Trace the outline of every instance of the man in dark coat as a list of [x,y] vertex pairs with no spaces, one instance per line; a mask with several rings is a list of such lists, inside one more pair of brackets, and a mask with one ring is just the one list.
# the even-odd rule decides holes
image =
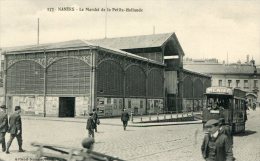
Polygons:
[[22,147],[22,141],[23,143],[22,136],[22,123],[20,114],[21,112],[21,108],[20,106],[16,106],[15,108],[15,112],[11,115],[10,114],[9,123],[9,128],[8,132],[10,133],[10,139],[7,144],[7,148],[6,153],[9,154],[9,149],[14,138],[16,137],[17,139],[18,144],[19,148],[19,152],[24,152],[24,151]]
[[7,106],[3,105],[1,106],[0,107],[0,144],[2,144],[2,151],[4,152],[6,149],[5,135],[8,130],[8,117],[6,113],[6,107]]
[[125,110],[127,109],[124,109],[121,115],[121,120],[123,123],[123,127],[125,131],[126,129],[126,127],[128,123],[129,119],[129,115],[127,111]]
[[225,119],[224,118],[220,118],[219,121],[219,131],[220,133],[224,133],[226,136],[227,134],[227,136],[230,141],[231,145],[233,145],[233,136],[231,126],[229,126],[229,125],[225,123]]
[[219,121],[214,119],[210,120],[206,122],[205,126],[208,130],[209,133],[206,134],[203,141],[201,148],[202,153],[203,157],[206,161],[232,161],[234,160],[233,155],[232,146],[229,139],[228,138],[224,133],[220,133],[219,130]]
[[97,125],[99,125],[99,120],[98,115],[96,109],[93,109],[93,113],[94,127],[96,133],[97,131]]
[[94,139],[94,133],[95,125],[93,117],[93,113],[91,113],[93,112],[89,113],[89,118],[87,119],[87,123],[86,128],[88,131],[88,133],[89,137],[93,137]]

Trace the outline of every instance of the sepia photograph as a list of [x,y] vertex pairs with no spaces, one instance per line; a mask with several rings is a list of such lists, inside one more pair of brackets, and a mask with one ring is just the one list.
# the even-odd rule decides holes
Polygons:
[[260,161],[260,156],[260,0],[111,0],[0,0],[0,161]]

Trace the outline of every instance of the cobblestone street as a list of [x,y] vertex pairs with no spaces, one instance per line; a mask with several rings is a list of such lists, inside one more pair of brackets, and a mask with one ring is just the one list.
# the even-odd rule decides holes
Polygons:
[[[116,156],[122,159],[136,161],[170,161],[174,160],[181,161],[197,161],[202,160],[200,149],[203,135],[202,124],[175,125],[167,126],[141,127],[128,127],[125,132],[120,125],[120,121],[118,118],[118,126],[114,125],[102,125],[102,122],[105,123],[106,119],[101,119],[101,124],[98,128],[98,133],[96,133],[96,141],[94,149],[96,151]],[[33,156],[32,151],[36,149],[31,146],[31,142],[35,142],[60,145],[80,148],[82,139],[87,136],[87,132],[85,129],[85,123],[77,122],[67,122],[32,119],[23,119],[23,130],[24,149],[27,150],[26,153],[18,153],[17,141],[14,141],[10,150],[11,154],[8,155],[2,152],[0,154],[0,158],[7,161],[18,160],[30,160]],[[248,120],[246,127],[246,133],[234,136],[234,155],[237,161],[260,161],[260,110],[259,108],[255,111],[249,111]],[[9,134],[7,134],[6,139],[9,140]]]

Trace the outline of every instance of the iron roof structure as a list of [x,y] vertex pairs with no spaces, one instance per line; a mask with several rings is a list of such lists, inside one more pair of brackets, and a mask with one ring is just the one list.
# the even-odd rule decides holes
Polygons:
[[114,48],[121,49],[143,48],[154,47],[159,47],[163,45],[172,35],[174,33],[166,33],[164,34],[145,35],[137,36],[124,37],[108,38],[101,39],[87,40],[90,42],[94,44],[101,45],[109,46]]
[[49,43],[37,45],[21,46],[17,47],[3,48],[3,49],[2,53],[5,55],[14,54],[35,53],[40,52],[61,51],[64,50],[73,50],[92,49],[97,49],[105,51],[114,53],[115,54],[124,56],[129,57],[140,60],[163,66],[165,66],[163,63],[159,62],[146,58],[127,52],[117,49],[109,47],[102,46],[98,46],[91,43],[85,40],[81,40],[80,39],[76,40],[73,40],[55,43]]
[[181,54],[184,55],[184,53],[182,48],[180,45],[176,35],[173,31],[172,33],[155,34],[149,35],[141,35],[137,36],[121,37],[112,38],[96,39],[88,40],[88,42],[102,46],[102,45],[114,48],[123,50],[128,49],[135,49],[148,48],[161,47],[167,43],[167,42],[172,40],[174,44],[175,47],[178,48]]

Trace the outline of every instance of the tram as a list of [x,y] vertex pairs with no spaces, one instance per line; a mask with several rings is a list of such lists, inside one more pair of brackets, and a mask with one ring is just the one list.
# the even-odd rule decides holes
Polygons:
[[206,100],[205,106],[203,109],[202,117],[203,127],[208,120],[213,119],[217,119],[224,118],[225,124],[230,126],[232,131],[232,133],[240,133],[245,131],[245,123],[247,119],[246,109],[246,92],[241,90],[237,88],[219,87],[208,87],[205,94]]

